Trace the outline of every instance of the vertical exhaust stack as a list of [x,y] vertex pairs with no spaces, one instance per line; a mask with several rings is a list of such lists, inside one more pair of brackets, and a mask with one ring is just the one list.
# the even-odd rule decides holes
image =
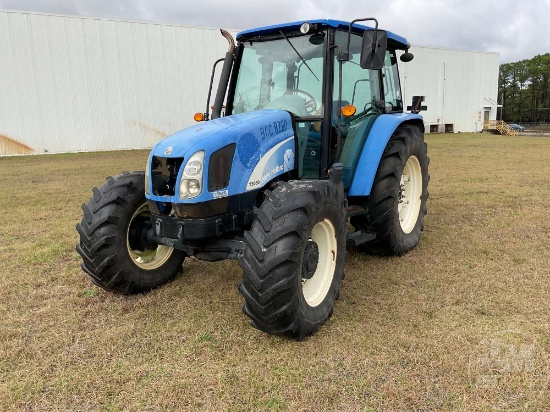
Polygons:
[[233,38],[230,33],[222,29],[220,29],[221,34],[226,38],[229,44],[229,48],[225,56],[221,74],[219,83],[213,107],[211,118],[216,119],[220,117],[223,104],[232,68],[234,57],[235,42]]

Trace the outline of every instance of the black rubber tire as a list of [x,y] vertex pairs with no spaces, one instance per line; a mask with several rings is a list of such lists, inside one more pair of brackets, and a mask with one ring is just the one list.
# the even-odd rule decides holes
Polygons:
[[93,188],[93,195],[87,204],[81,205],[84,213],[81,223],[77,224],[76,228],[81,237],[76,249],[83,259],[82,269],[91,276],[93,282],[102,288],[114,293],[129,294],[145,292],[164,284],[175,277],[182,269],[185,253],[175,249],[163,249],[166,258],[158,262],[159,266],[150,268],[139,266],[130,253],[128,244],[129,228],[135,213],[141,210],[146,214],[149,209],[146,205],[144,182],[144,172],[127,172],[114,177],[108,177],[106,182],[99,188]]
[[[344,268],[347,233],[343,186],[326,181],[297,181],[278,184],[274,191],[266,191],[264,201],[259,209],[255,209],[255,219],[249,232],[245,232],[247,247],[239,262],[243,272],[243,279],[238,289],[244,298],[243,312],[251,319],[251,324],[258,329],[273,334],[283,335],[300,340],[313,333],[332,316],[334,301],[338,296]],[[311,307],[307,302],[302,289],[302,266],[305,248],[313,228],[320,222],[326,225],[326,219],[333,225],[336,240],[335,265],[326,295],[320,294],[320,302]],[[333,269],[328,269],[326,273],[330,273]]]
[[[387,145],[382,157],[375,177],[370,195],[362,204],[368,211],[366,215],[351,217],[351,223],[354,228],[369,232],[373,232],[377,235],[375,239],[358,246],[359,250],[371,254],[384,256],[391,255],[401,255],[411,250],[418,244],[427,211],[428,188],[429,176],[428,171],[429,159],[427,155],[427,145],[424,141],[424,135],[417,127],[410,125],[403,125],[396,130]],[[408,234],[403,231],[400,223],[398,210],[401,178],[406,162],[412,156],[416,156],[420,164],[422,183],[420,208],[414,228]]]

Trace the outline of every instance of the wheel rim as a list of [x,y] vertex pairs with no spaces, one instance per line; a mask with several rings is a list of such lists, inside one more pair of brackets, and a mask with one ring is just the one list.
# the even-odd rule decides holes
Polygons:
[[325,298],[331,286],[336,265],[337,255],[337,243],[335,230],[333,225],[328,219],[324,219],[316,224],[313,228],[309,237],[309,242],[315,242],[318,249],[318,261],[314,274],[308,279],[302,278],[302,289],[303,295],[308,305],[312,307],[318,306]]
[[146,248],[143,250],[136,250],[131,248],[129,238],[132,224],[136,219],[138,217],[150,218],[151,214],[147,203],[144,203],[133,215],[128,226],[126,241],[129,254],[134,264],[140,268],[146,270],[153,270],[159,268],[169,259],[173,252],[173,248],[163,245],[159,245],[153,249]]
[[410,156],[404,167],[400,182],[400,189],[398,203],[398,212],[401,228],[405,234],[412,232],[417,222],[420,209],[422,193],[422,174],[419,159],[415,156]]

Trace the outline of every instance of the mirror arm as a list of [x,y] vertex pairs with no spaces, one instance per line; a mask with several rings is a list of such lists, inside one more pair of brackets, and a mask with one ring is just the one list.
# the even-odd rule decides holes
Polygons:
[[353,24],[357,22],[364,21],[374,21],[375,23],[375,33],[373,41],[372,48],[373,52],[376,49],[377,39],[378,22],[376,18],[375,18],[369,17],[371,18],[366,18],[356,19],[351,22],[348,29],[348,33],[347,46],[346,52],[340,54],[339,60],[344,61],[348,61],[349,59],[350,42],[351,36],[351,32]]

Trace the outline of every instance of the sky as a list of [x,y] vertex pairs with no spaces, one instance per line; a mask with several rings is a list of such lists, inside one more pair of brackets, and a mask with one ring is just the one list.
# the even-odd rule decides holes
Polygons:
[[0,0],[0,10],[12,10],[155,22],[239,30],[292,21],[322,18],[349,20],[364,17],[374,17],[378,19],[380,28],[388,30],[405,37],[413,45],[493,52],[499,53],[501,63],[509,63],[531,58],[539,54],[550,53],[550,0],[300,0],[275,0],[271,1],[253,0],[201,0],[196,3],[189,0]]

